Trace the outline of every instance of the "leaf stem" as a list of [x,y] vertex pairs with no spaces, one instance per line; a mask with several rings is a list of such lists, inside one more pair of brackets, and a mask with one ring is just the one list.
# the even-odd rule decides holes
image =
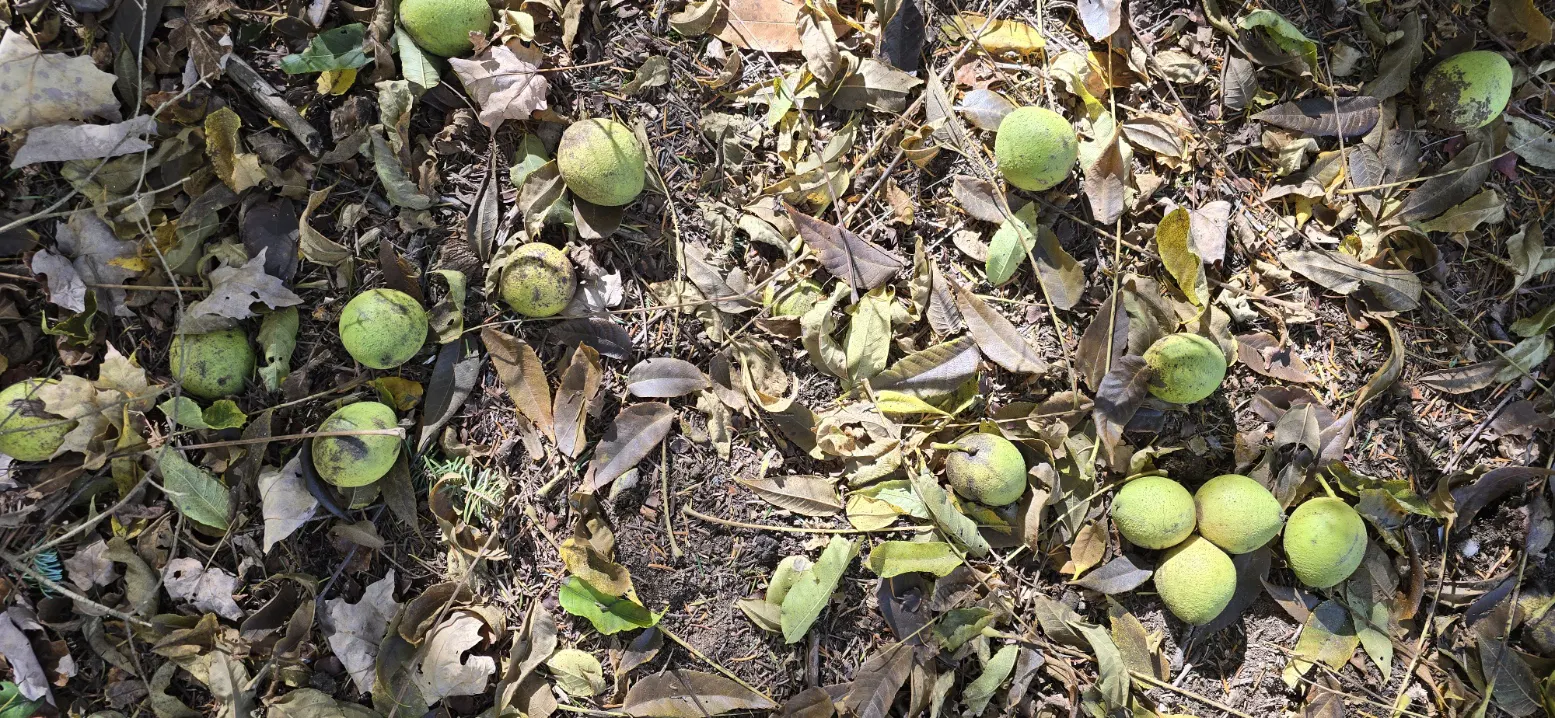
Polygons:
[[703,514],[683,505],[681,512],[687,515],[705,521],[730,527],[804,534],[847,535],[899,532],[924,532],[931,531],[933,527],[921,526],[890,527],[879,529],[846,529],[814,528],[756,524],[736,521]]

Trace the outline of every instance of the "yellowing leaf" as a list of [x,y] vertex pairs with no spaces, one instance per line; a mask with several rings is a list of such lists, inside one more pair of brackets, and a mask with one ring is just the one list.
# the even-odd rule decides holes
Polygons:
[[846,363],[850,380],[856,383],[865,381],[884,370],[888,359],[892,338],[890,317],[895,295],[888,286],[869,291],[857,304],[847,310],[851,318],[845,341]]
[[1191,223],[1190,214],[1185,208],[1178,207],[1166,215],[1158,226],[1155,237],[1158,251],[1166,268],[1184,295],[1196,306],[1205,307],[1208,301],[1208,287],[1202,260],[1191,245],[1190,227]]
[[950,39],[961,40],[976,37],[982,48],[991,54],[1012,53],[1023,55],[1036,53],[1044,48],[1045,42],[1037,29],[1025,23],[1013,20],[997,19],[991,21],[983,15],[972,13],[962,13],[949,19],[942,24],[941,29]]
[[6,29],[0,40],[0,128],[14,132],[70,120],[102,117],[117,121],[120,117],[118,100],[113,91],[115,76],[97,69],[89,56],[72,57],[55,53],[42,53],[20,33]]
[[930,414],[941,416],[950,416],[950,414],[939,408],[934,406],[915,396],[892,390],[882,390],[877,392],[875,397],[877,407],[882,414],[893,415]]
[[240,117],[229,107],[223,107],[205,118],[206,150],[218,177],[235,192],[241,192],[258,184],[265,176],[260,166],[258,154],[242,152],[243,146],[238,132],[242,125]]

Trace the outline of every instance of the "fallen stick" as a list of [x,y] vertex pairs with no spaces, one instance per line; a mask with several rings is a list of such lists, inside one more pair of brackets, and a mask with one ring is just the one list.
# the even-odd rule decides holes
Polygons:
[[324,148],[323,136],[300,113],[281,97],[279,91],[269,84],[254,68],[233,53],[226,66],[226,74],[273,118],[288,129],[310,155],[319,156]]

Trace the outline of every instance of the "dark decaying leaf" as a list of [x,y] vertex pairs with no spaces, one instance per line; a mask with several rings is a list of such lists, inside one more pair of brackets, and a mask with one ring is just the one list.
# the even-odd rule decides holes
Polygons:
[[830,718],[836,713],[835,705],[832,697],[826,688],[815,686],[804,690],[793,696],[784,703],[779,715],[785,718]]
[[921,644],[923,639],[921,631],[931,617],[926,593],[930,590],[930,583],[920,574],[905,574],[880,580],[876,591],[877,601],[882,615],[897,640],[914,645]]
[[640,362],[628,372],[626,389],[635,396],[649,398],[667,398],[683,396],[709,387],[711,383],[703,372],[694,365],[684,360],[666,357],[655,357]]
[[495,370],[506,388],[516,409],[548,437],[555,439],[555,428],[550,390],[543,366],[534,350],[527,342],[485,326],[481,332],[481,338],[491,357]]
[[561,377],[553,406],[557,447],[563,454],[575,458],[581,453],[586,443],[584,424],[587,418],[587,409],[600,389],[602,369],[598,352],[585,344],[579,344],[573,354],[571,362]]
[[1046,371],[1047,365],[1035,348],[1025,340],[1011,322],[989,306],[983,299],[953,283],[949,286],[955,297],[955,303],[962,316],[975,343],[989,359],[1011,372],[1039,374]]
[[1223,81],[1222,102],[1225,113],[1239,113],[1247,107],[1258,90],[1256,69],[1252,62],[1238,55],[1232,55],[1227,59]]
[[1473,631],[1478,648],[1481,669],[1487,680],[1494,681],[1494,689],[1490,697],[1495,706],[1517,718],[1542,714],[1540,680],[1519,653],[1510,646],[1504,633],[1506,620],[1485,620],[1477,623]]
[[883,57],[892,65],[905,72],[916,73],[921,65],[921,53],[925,38],[925,19],[921,6],[922,0],[902,0],[895,11],[887,21],[882,31],[880,50]]
[[619,661],[615,668],[616,672],[623,675],[629,673],[633,670],[654,660],[659,654],[664,643],[663,634],[656,626],[646,630],[635,638],[621,654]]
[[892,390],[927,400],[951,393],[974,376],[981,359],[981,354],[972,338],[964,336],[950,341],[931,346],[902,358],[884,371],[871,378],[869,383],[875,391]]
[[842,510],[844,504],[838,495],[835,482],[825,477],[796,475],[792,476],[770,476],[757,479],[735,479],[765,500],[779,507],[808,516],[827,516],[834,515]]
[[1303,383],[1317,382],[1318,378],[1310,373],[1305,362],[1293,352],[1293,347],[1287,346],[1281,347],[1277,339],[1265,331],[1237,336],[1238,359],[1258,374],[1285,381]]
[[1361,262],[1348,255],[1326,250],[1299,250],[1280,253],[1279,258],[1281,264],[1329,290],[1348,296],[1364,287],[1369,288],[1384,307],[1395,311],[1409,311],[1418,308],[1422,285],[1415,273],[1406,270],[1378,268]]
[[852,687],[842,702],[850,714],[862,718],[886,718],[890,713],[891,706],[908,676],[913,662],[914,647],[905,643],[896,643],[867,659],[855,674]]
[[418,303],[425,304],[425,299],[419,283],[416,269],[399,254],[387,237],[381,235],[378,241],[378,263],[387,287],[404,293],[415,299]]
[[606,319],[596,317],[567,320],[554,325],[548,334],[552,341],[568,345],[575,345],[581,342],[595,350],[601,355],[620,360],[630,359],[633,349],[632,338],[625,328]]
[[1232,597],[1224,610],[1207,624],[1194,628],[1191,640],[1195,642],[1213,634],[1235,623],[1248,608],[1257,600],[1264,590],[1263,580],[1268,574],[1271,564],[1271,550],[1268,545],[1250,552],[1231,556],[1236,569],[1237,585]]
[[1467,484],[1454,489],[1451,493],[1458,514],[1454,525],[1460,529],[1469,526],[1479,511],[1517,488],[1535,480],[1555,475],[1555,471],[1527,466],[1515,466],[1495,469],[1481,475]]
[[447,343],[441,347],[425,395],[423,421],[417,440],[417,454],[423,452],[431,444],[442,427],[448,423],[459,410],[479,380],[483,356],[469,339]]
[[1122,554],[1073,583],[1082,587],[1108,595],[1123,593],[1133,590],[1150,578],[1154,569],[1137,565],[1131,557]]
[[1095,390],[1111,367],[1125,352],[1128,346],[1129,314],[1122,308],[1121,291],[1104,301],[1079,341],[1075,355],[1078,371],[1087,386]]
[[1436,173],[1437,176],[1422,183],[1408,195],[1398,213],[1397,218],[1406,222],[1414,222],[1429,219],[1443,213],[1479,192],[1492,170],[1489,160],[1494,153],[1491,142],[1477,142],[1464,148]]
[[496,166],[497,148],[493,146],[486,173],[478,190],[466,219],[465,240],[471,251],[483,264],[490,261],[495,247],[498,233],[502,222],[501,203],[502,188],[497,179]]
[[872,290],[885,284],[899,271],[908,265],[904,258],[860,237],[848,230],[802,214],[790,206],[785,205],[788,215],[803,239],[817,254],[822,265],[829,273],[843,281],[857,293]]
[[1140,356],[1129,355],[1120,358],[1102,380],[1096,392],[1094,414],[1098,436],[1104,447],[1113,448],[1121,441],[1123,431],[1147,396],[1147,388],[1153,373]]
[[1315,136],[1352,138],[1367,134],[1380,119],[1380,99],[1363,95],[1336,99],[1326,96],[1313,96],[1294,102],[1286,102],[1254,115],[1253,119]]
[[1411,11],[1399,23],[1399,38],[1391,44],[1378,62],[1377,76],[1363,87],[1364,92],[1383,101],[1408,89],[1415,69],[1423,57],[1423,25],[1418,11]]
[[258,256],[264,250],[266,259],[264,268],[265,272],[289,285],[296,271],[300,236],[299,214],[294,203],[284,197],[267,201],[257,201],[245,205],[241,215],[240,238],[249,256]]
[[627,694],[620,710],[639,718],[699,718],[736,711],[762,711],[775,709],[778,705],[767,697],[753,692],[725,676],[683,669],[673,669],[664,672],[644,677],[635,682]]
[[660,402],[649,402],[623,408],[596,447],[590,471],[592,486],[597,490],[606,486],[615,479],[633,468],[642,460],[667,436],[674,423],[675,411],[667,404]]

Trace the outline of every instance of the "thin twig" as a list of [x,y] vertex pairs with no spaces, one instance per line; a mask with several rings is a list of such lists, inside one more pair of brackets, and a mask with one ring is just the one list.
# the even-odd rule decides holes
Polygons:
[[1135,679],[1197,701],[1239,718],[1254,718],[1249,714],[1241,711],[1215,700],[1194,692],[1157,679],[1149,675],[1134,671],[1130,671],[1130,676]]
[[407,436],[405,430],[399,427],[386,429],[351,430],[305,433],[231,440],[188,445],[177,447],[183,450],[205,449],[232,446],[263,444],[278,441],[301,439],[346,436],[390,435],[403,439]]
[[146,628],[155,627],[150,622],[126,612],[106,606],[62,585],[37,571],[32,567],[9,552],[3,552],[0,556],[14,568],[36,581],[74,601],[129,623]]
[[729,520],[700,513],[684,505],[681,510],[684,514],[709,522],[736,528],[806,534],[852,535],[897,532],[925,532],[933,530],[928,526],[890,527],[880,529],[842,529],[810,528],[755,524]]
[[713,660],[670,630],[662,626],[657,626],[657,630],[697,658],[751,692],[771,700],[771,696],[743,680],[735,674]]

